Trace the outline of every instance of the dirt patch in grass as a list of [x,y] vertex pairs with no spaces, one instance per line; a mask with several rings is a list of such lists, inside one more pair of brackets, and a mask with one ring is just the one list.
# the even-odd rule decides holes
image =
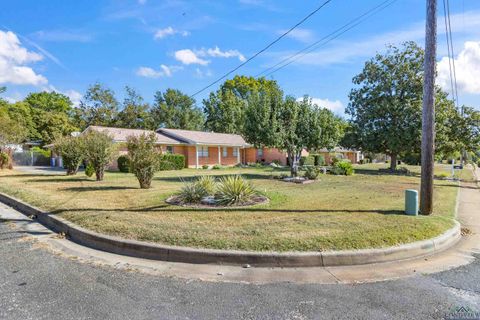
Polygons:
[[[289,184],[270,178],[273,173],[283,173],[277,169],[267,168],[236,168],[211,171],[190,169],[159,172],[154,179],[151,189],[140,189],[134,175],[124,173],[107,173],[104,182],[97,182],[80,174],[76,176],[27,174],[17,171],[0,171],[0,191],[11,195],[93,231],[126,238],[166,244],[206,248],[269,251],[318,251],[385,247],[435,237],[452,227],[458,183],[453,181],[435,181],[434,196],[434,215],[414,217],[403,215],[405,189],[419,189],[420,178],[416,175],[410,176],[391,175],[377,171],[382,165],[361,165],[357,174],[350,176],[321,175],[318,182],[305,185]],[[218,208],[184,207],[168,204],[165,200],[180,189],[184,181],[205,174],[220,176],[231,174],[242,174],[270,199],[269,203],[258,204],[250,207]],[[448,166],[436,166],[436,173],[448,171]],[[409,170],[420,173],[419,167],[408,166]]]
[[253,196],[250,200],[243,203],[229,206],[225,206],[214,204],[192,203],[185,203],[180,200],[178,196],[172,195],[164,201],[168,204],[184,207],[190,208],[205,209],[213,209],[222,210],[235,209],[249,207],[254,206],[260,204],[265,204],[269,202],[268,198],[264,196]]

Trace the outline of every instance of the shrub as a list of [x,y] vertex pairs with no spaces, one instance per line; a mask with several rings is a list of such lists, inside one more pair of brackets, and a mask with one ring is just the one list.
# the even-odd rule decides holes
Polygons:
[[205,175],[200,177],[194,182],[196,183],[205,190],[208,195],[213,195],[215,192],[216,186],[216,182],[217,184],[215,177],[207,175]]
[[209,166],[205,164],[203,166],[202,164],[202,169],[205,169],[203,170],[209,169]]
[[95,171],[97,181],[102,181],[104,177],[104,172],[106,168],[115,156],[117,153],[117,147],[114,143],[112,137],[105,132],[90,131],[84,136],[85,146],[85,157],[88,162],[92,165]]
[[316,154],[315,156],[314,154],[314,165],[317,166],[321,166],[325,165],[325,158],[324,156],[320,154]]
[[208,193],[201,184],[196,181],[192,182],[189,182],[184,184],[181,189],[178,193],[177,195],[180,202],[185,203],[200,203],[202,199],[203,198],[209,195]]
[[218,170],[222,168],[219,164],[215,164],[212,168],[212,169],[217,170]]
[[277,165],[277,166],[281,166],[281,164],[280,160],[276,159],[275,159],[270,163]]
[[315,158],[311,155],[307,156],[304,156],[300,157],[299,165],[302,166],[308,165],[312,165],[312,167],[315,163]]
[[50,150],[46,150],[37,146],[35,146],[30,149],[31,152],[39,154],[46,158],[50,158]]
[[64,169],[65,167],[67,171],[66,174],[69,175],[75,175],[78,171],[78,169],[85,156],[85,145],[83,137],[78,137],[68,136],[56,140],[54,144],[55,146],[55,151],[62,157]]
[[147,189],[151,187],[151,182],[155,173],[159,166],[158,164],[159,160],[159,152],[156,148],[156,136],[155,132],[150,134],[143,134],[139,136],[131,136],[127,137],[128,158],[130,159],[130,165],[132,172],[137,178],[142,189]]
[[320,169],[316,167],[307,167],[305,173],[304,172],[304,177],[310,180],[316,180],[320,172]]
[[215,194],[215,199],[218,204],[223,205],[229,205],[242,204],[247,202],[251,200],[253,196],[260,194],[249,182],[239,175],[222,177],[217,185],[217,190]]
[[85,175],[88,177],[92,177],[95,172],[95,170],[92,164],[88,163],[85,169]]
[[421,156],[420,153],[409,153],[402,156],[402,161],[407,164],[410,165],[420,165],[421,160]]
[[171,170],[180,170],[184,168],[185,166],[185,157],[184,155],[176,154],[165,153],[160,155],[159,168],[160,171]]
[[0,154],[0,169],[4,169],[9,167],[10,161],[10,157],[8,153],[1,151]]
[[130,159],[129,157],[125,155],[121,155],[117,160],[117,165],[120,172],[129,173],[131,170],[130,165],[131,167]]
[[331,171],[333,174],[338,175],[352,175],[354,174],[354,170],[352,165],[350,161],[346,160],[341,160],[335,162]]

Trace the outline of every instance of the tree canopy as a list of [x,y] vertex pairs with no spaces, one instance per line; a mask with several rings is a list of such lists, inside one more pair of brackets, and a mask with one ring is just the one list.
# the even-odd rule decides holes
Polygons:
[[241,134],[245,132],[244,128],[245,122],[245,114],[248,100],[253,93],[261,93],[267,95],[277,96],[283,94],[276,81],[263,78],[258,78],[243,76],[235,76],[234,78],[225,81],[216,92],[210,93],[209,98],[203,100],[204,110],[206,118],[205,125],[206,129],[217,132]]
[[115,122],[118,127],[138,129],[151,129],[153,124],[152,123],[152,119],[149,111],[149,107],[148,103],[145,103],[143,97],[134,89],[128,86],[125,87],[126,94],[122,106],[122,110],[118,113],[117,118]]
[[195,100],[178,90],[172,89],[167,89],[165,92],[157,91],[155,95],[154,102],[151,112],[153,120],[154,128],[162,127],[175,129],[198,130],[203,130],[204,119],[201,110],[196,107]]
[[93,125],[109,126],[114,125],[117,117],[119,103],[115,97],[115,93],[110,89],[99,83],[95,83],[88,88],[79,107],[75,109],[75,117],[79,126],[83,128]]

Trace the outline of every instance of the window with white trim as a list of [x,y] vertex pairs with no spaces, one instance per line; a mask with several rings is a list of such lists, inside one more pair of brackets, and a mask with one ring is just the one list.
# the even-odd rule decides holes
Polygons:
[[228,151],[227,147],[223,147],[222,150],[222,155],[223,157],[227,157],[228,155]]
[[201,157],[209,157],[208,147],[206,146],[199,146],[198,149],[198,156]]
[[167,153],[171,153],[172,155],[173,151],[173,146],[166,146],[166,151]]
[[240,148],[237,147],[233,148],[233,156],[236,157],[237,157],[239,153],[239,149]]
[[257,157],[263,157],[264,151],[263,153],[263,148],[259,148],[261,149],[257,149]]

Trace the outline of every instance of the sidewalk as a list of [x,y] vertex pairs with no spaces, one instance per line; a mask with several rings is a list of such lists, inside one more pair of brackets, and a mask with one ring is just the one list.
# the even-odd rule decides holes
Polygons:
[[[475,183],[462,183],[458,200],[458,219],[461,223],[465,235],[457,245],[439,254],[422,258],[366,265],[333,267],[287,268],[245,268],[234,266],[177,263],[142,259],[118,255],[95,250],[82,246],[60,237],[36,222],[30,220],[20,213],[0,203],[0,217],[9,220],[17,227],[22,229],[36,244],[35,246],[52,251],[56,254],[82,262],[108,266],[129,271],[133,270],[161,276],[221,282],[243,282],[260,284],[265,283],[285,282],[306,283],[353,283],[374,282],[437,272],[453,268],[470,263],[476,258],[472,254],[480,254],[480,192]],[[477,169],[477,177],[480,177],[480,170]]]

